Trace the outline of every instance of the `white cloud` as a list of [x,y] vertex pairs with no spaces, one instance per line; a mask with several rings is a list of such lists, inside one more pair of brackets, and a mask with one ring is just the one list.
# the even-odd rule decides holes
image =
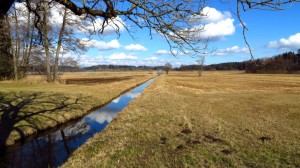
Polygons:
[[111,102],[115,103],[118,103],[119,102],[121,97],[119,97],[115,99]]
[[[54,26],[52,27],[56,28],[60,29],[62,25],[63,21],[63,17],[65,8],[64,6],[60,4],[56,4],[56,5],[50,8],[49,10],[50,14],[49,19],[49,25]],[[76,15],[68,9],[67,11],[66,24],[67,22],[66,27],[67,29],[72,30],[75,32],[77,32],[77,29],[80,27],[81,23],[82,19],[83,21],[83,16],[79,17],[81,16]],[[58,33],[57,31],[56,33]]]
[[285,39],[287,38],[282,38],[278,41],[273,41],[269,42],[267,46],[270,48],[285,49],[298,49],[300,46],[300,33],[295,33],[297,34],[291,35],[289,38]]
[[173,51],[167,50],[157,50],[155,53],[155,54],[160,55],[172,55],[173,56],[174,55],[179,56],[180,54],[180,56],[189,54],[189,52],[188,51],[180,52],[176,50],[171,50]]
[[136,56],[130,55],[128,55],[124,53],[115,53],[111,55],[108,57],[108,59],[113,60],[135,60],[139,57]]
[[113,40],[109,42],[97,41],[96,40],[95,47],[96,47],[103,50],[107,50],[120,48],[121,45],[120,44],[118,41],[119,40]]
[[121,47],[121,45],[118,40],[112,40],[109,42],[100,41],[96,40],[90,40],[86,38],[82,38],[84,39],[81,39],[81,42],[89,47],[95,47],[101,50],[108,50],[117,49]]
[[153,56],[151,57],[146,58],[143,60],[149,61],[153,61],[158,60],[158,58]]
[[209,40],[216,41],[222,39],[224,36],[231,35],[235,32],[235,28],[233,24],[234,20],[235,19],[228,19],[230,18],[223,20],[218,22],[206,24],[204,27],[204,29],[202,33],[201,31],[200,37],[208,38]]
[[208,7],[204,7],[201,13],[201,15],[195,15],[189,19],[194,22],[203,22],[203,21],[207,23],[216,22],[218,22],[224,20],[228,18],[231,18],[231,16],[230,12],[227,11],[223,12],[223,13],[214,8]]
[[114,118],[117,116],[118,111],[112,111],[110,108],[110,111],[99,110],[99,112],[88,114],[90,115],[86,116],[89,120],[92,120],[97,122],[101,124],[106,123],[104,122],[110,123],[113,119]]
[[167,50],[157,50],[155,53],[155,54],[160,55],[171,54],[171,52]]
[[130,93],[126,93],[126,96],[132,99],[134,99],[138,97],[141,93],[137,93],[129,92]]
[[143,46],[139,44],[131,44],[124,47],[125,50],[134,51],[145,51],[148,49]]
[[91,56],[81,55],[79,61],[80,65],[83,66],[105,65],[122,65],[141,66],[145,66],[143,65],[152,66],[163,66],[166,62],[166,61],[153,56],[151,57],[139,57],[131,54],[119,53],[114,53],[108,56],[99,55],[97,56]]
[[207,39],[211,41],[217,41],[222,39],[226,36],[234,34],[235,31],[234,20],[231,15],[228,11],[222,12],[221,12],[214,8],[209,7],[205,7],[200,15],[196,15],[190,18],[189,21],[198,24],[196,25],[192,28],[191,28],[188,36],[198,39],[206,40]]
[[227,55],[235,53],[249,53],[249,52],[248,48],[245,47],[241,48],[237,46],[232,46],[234,47],[223,49],[221,49],[216,52],[216,55],[220,56]]

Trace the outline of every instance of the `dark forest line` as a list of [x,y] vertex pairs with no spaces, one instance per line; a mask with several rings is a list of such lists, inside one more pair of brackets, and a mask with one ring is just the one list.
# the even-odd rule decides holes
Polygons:
[[[244,70],[248,73],[299,73],[300,69],[300,48],[297,53],[293,52],[292,51],[283,53],[272,57],[266,58],[262,58],[254,60],[250,60],[241,62],[229,62],[216,64],[206,65],[203,66],[203,70]],[[178,68],[174,68],[174,70],[181,71],[199,70],[200,66],[198,65],[183,65]]]

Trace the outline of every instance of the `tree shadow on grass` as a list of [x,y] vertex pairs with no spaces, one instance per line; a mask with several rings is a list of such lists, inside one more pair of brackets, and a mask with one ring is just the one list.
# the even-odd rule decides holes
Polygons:
[[80,110],[80,104],[82,104],[84,99],[81,95],[74,97],[70,97],[63,94],[48,94],[41,92],[30,93],[26,92],[0,92],[0,154],[5,153],[5,147],[8,140],[14,142],[12,141],[18,140],[24,142],[26,135],[25,130],[31,129],[35,132],[43,128],[46,128],[49,123],[53,126],[62,123],[65,119],[64,115],[67,113],[71,113],[72,109]]

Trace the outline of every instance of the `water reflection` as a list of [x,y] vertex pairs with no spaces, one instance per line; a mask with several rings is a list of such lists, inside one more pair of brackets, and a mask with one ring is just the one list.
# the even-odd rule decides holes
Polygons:
[[141,93],[134,93],[130,92],[125,95],[133,99],[137,98],[140,94]]
[[39,137],[27,142],[21,146],[17,146],[9,147],[4,155],[0,157],[0,167],[24,167],[24,168],[28,167],[32,168],[36,167],[40,168],[45,167],[57,167],[67,160],[70,154],[79,147],[87,140],[97,133],[104,129],[106,125],[110,123],[112,119],[116,117],[117,113],[121,111],[131,101],[140,95],[140,93],[155,79],[152,79],[144,84],[130,91],[115,99],[110,103],[102,108],[93,112],[86,116],[78,122],[72,125],[60,130],[50,133],[47,135]]

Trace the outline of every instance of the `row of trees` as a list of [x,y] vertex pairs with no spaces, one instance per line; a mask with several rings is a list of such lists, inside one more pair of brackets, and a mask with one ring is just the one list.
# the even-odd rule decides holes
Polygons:
[[[73,16],[67,8],[52,2],[42,1],[39,5],[32,6],[29,8],[38,8],[39,15],[33,15],[26,6],[29,4],[21,3],[15,3],[10,13],[6,15],[4,24],[8,35],[5,37],[10,39],[11,44],[8,51],[13,57],[8,57],[1,56],[0,63],[0,79],[10,79],[12,78],[16,80],[23,78],[27,75],[29,71],[40,74],[46,74],[48,83],[49,82],[58,80],[58,66],[77,66],[77,63],[73,56],[62,59],[63,52],[80,52],[85,50],[85,45],[75,36],[74,27],[78,27],[78,21],[73,20]],[[60,16],[61,20],[49,19],[56,13],[52,13],[57,11]],[[40,19],[37,23],[36,21]]]
[[221,63],[217,64],[205,65],[202,66],[198,64],[196,65],[182,65],[179,67],[174,69],[174,70],[181,71],[197,71],[202,69],[205,70],[212,70],[210,71],[217,70],[246,70],[246,69],[248,62],[228,62],[226,63]]
[[298,73],[300,70],[300,48],[297,53],[292,52],[288,52],[269,58],[262,59],[258,59],[253,62],[249,63],[247,67],[246,72],[251,73]]
[[177,68],[174,68],[174,70],[181,71],[198,71],[202,69],[203,67],[203,70],[244,70],[248,73],[298,73],[300,70],[300,48],[296,53],[292,52],[288,52],[281,54],[268,58],[257,59],[253,61],[235,62],[229,62],[216,64],[206,65],[201,66],[199,63],[196,65],[183,65]]
[[111,70],[115,71],[113,70],[120,71],[126,71],[143,70],[155,70],[164,69],[164,66],[139,66],[123,65],[98,65],[94,66],[86,67],[82,68],[82,70],[93,71],[107,71]]

